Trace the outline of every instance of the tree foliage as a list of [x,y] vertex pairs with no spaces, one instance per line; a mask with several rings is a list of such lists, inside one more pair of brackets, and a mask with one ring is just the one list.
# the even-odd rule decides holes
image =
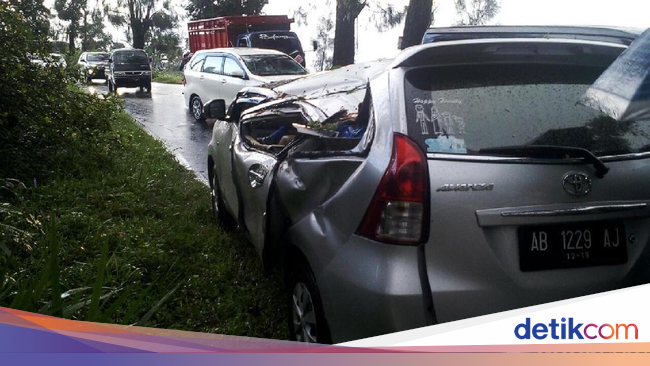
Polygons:
[[408,6],[400,10],[391,3],[384,4],[380,2],[368,3],[367,9],[371,12],[370,19],[374,24],[375,28],[380,32],[384,32],[400,24],[403,20],[407,12]]
[[334,28],[334,22],[330,13],[319,18],[317,29],[317,40],[319,47],[316,53],[313,65],[316,70],[321,71],[331,68],[332,62],[331,51],[333,47],[334,39],[332,35]]
[[109,51],[112,46],[112,36],[106,32],[104,24],[104,15],[101,8],[97,7],[93,9],[85,9],[81,31],[82,50],[87,51]]
[[170,29],[162,26],[163,22],[154,23],[162,18],[167,17],[172,17],[172,6],[170,0],[117,0],[117,9],[111,9],[106,5],[105,10],[111,23],[117,27],[127,26],[128,30],[128,37],[131,41],[134,48],[140,49],[144,49],[151,38],[151,29],[164,30]]
[[68,50],[71,54],[76,48],[75,41],[79,34],[80,22],[87,5],[87,0],[55,0],[54,6],[59,18],[60,19],[68,22],[67,31],[69,42]]
[[256,15],[260,14],[263,8],[268,2],[268,0],[190,0],[185,8],[190,19],[195,20],[219,17],[223,16],[244,15]]
[[164,55],[170,62],[175,61],[182,57],[182,52],[179,46],[180,41],[180,37],[176,30],[178,23],[178,16],[173,12],[166,13],[159,12],[153,17],[152,24],[151,34],[148,40],[146,48],[147,53],[153,57],[155,63],[159,62]]
[[332,60],[333,66],[341,66],[354,63],[356,34],[355,23],[362,12],[366,9],[369,11],[368,20],[373,23],[378,32],[382,32],[394,27],[402,21],[406,12],[406,8],[401,10],[395,7],[391,2],[387,2],[380,0],[337,0],[336,13],[336,19],[334,45],[334,50]]
[[456,25],[484,25],[495,17],[500,10],[500,5],[498,0],[454,0],[457,13],[460,18]]
[[[3,35],[0,39],[0,73],[4,77],[0,87],[0,102],[3,106],[0,115],[0,178],[15,178],[28,185],[55,177],[61,168],[71,174],[81,172],[87,164],[103,164],[99,161],[88,161],[98,147],[96,143],[99,136],[109,131],[108,122],[117,108],[117,104],[101,100],[80,90],[72,85],[79,74],[74,70],[65,70],[54,65],[38,65],[31,62],[30,55],[47,55],[50,45],[48,38],[39,36],[50,14],[44,11],[33,13],[23,11],[17,1],[0,2],[0,29]],[[31,1],[42,5],[42,1]]]

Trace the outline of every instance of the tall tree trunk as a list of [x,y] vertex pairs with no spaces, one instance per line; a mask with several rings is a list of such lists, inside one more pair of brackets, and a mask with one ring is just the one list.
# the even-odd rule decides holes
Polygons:
[[68,53],[72,54],[75,50],[75,40],[77,36],[77,31],[75,26],[71,24],[68,29],[69,42],[69,46]]
[[83,19],[82,40],[82,50],[88,51],[88,25],[87,16],[88,14],[87,9],[84,8],[83,13]]
[[355,51],[355,21],[361,11],[366,5],[367,1],[351,0],[337,0],[335,35],[333,57],[332,62],[333,66],[342,66],[354,63]]
[[133,40],[133,48],[138,49],[144,49],[145,43],[145,34],[146,32],[140,19],[131,19],[131,25]]
[[430,25],[432,20],[432,14],[433,0],[410,0],[406,18],[401,47],[403,49],[415,45],[420,44],[424,34]]

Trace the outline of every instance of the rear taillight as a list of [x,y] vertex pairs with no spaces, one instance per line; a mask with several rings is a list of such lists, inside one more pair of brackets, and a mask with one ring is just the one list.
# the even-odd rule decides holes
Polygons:
[[401,134],[394,134],[393,152],[389,165],[381,180],[357,233],[363,236],[381,242],[396,244],[418,244],[426,241],[428,234],[429,201],[428,171],[426,158],[420,147],[411,139]]

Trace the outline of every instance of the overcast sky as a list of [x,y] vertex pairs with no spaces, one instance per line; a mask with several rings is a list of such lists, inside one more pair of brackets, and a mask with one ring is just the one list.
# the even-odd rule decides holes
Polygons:
[[[501,11],[490,24],[513,25],[595,25],[642,28],[650,28],[650,0],[500,0]],[[392,57],[398,52],[397,47],[398,38],[403,30],[403,23],[385,32],[378,32],[372,20],[374,7],[369,7],[360,14],[358,25],[358,39],[357,62],[371,60],[383,57]],[[336,0],[269,0],[268,4],[262,11],[266,14],[286,14],[290,16],[300,7],[308,11],[307,25],[294,24],[292,28],[298,35],[306,51],[311,48],[311,40],[315,39],[318,21],[321,16],[334,16]],[[435,18],[435,26],[451,26],[458,20],[453,0],[433,0],[438,9]],[[407,4],[409,0],[370,0],[370,2],[389,3],[401,9]],[[183,6],[188,0],[172,0],[180,14],[184,14]],[[123,30],[117,31],[113,30],[114,37],[119,40],[125,39]],[[186,19],[181,22],[182,32],[187,35]],[[309,64],[314,59],[310,51],[307,55]],[[51,5],[55,0],[46,0],[46,4]]]

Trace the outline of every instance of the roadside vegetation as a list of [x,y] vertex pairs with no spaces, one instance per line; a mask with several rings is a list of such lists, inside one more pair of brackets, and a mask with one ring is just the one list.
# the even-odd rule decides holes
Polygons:
[[72,319],[268,338],[286,338],[283,292],[279,280],[265,276],[258,256],[242,236],[225,232],[215,225],[211,217],[208,188],[194,178],[193,174],[179,165],[161,143],[147,135],[122,109],[119,99],[109,95],[105,99],[84,93],[77,85],[76,72],[32,65],[26,55],[30,53],[44,54],[50,50],[39,35],[46,10],[15,0],[0,3],[0,27],[5,35],[0,40],[0,73],[7,76],[0,86],[0,101],[4,104],[0,116],[0,306]]
[[154,70],[152,76],[152,81],[155,82],[173,84],[181,84],[183,79],[183,74],[181,71],[169,70]]

